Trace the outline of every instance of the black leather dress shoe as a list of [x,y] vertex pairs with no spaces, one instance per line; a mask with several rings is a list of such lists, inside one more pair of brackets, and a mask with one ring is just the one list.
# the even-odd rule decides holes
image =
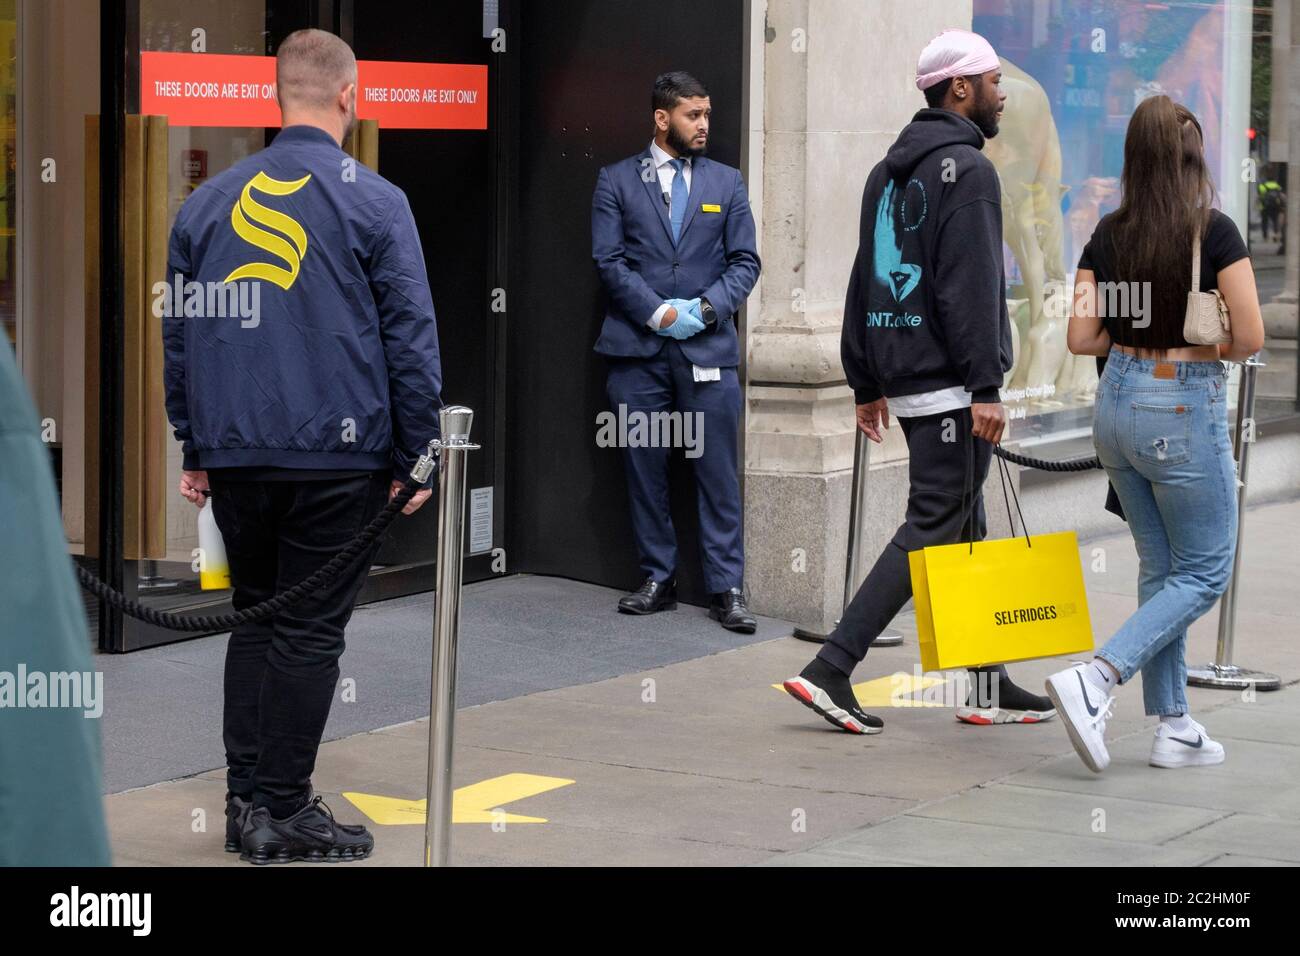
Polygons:
[[646,615],[665,610],[675,610],[677,606],[675,581],[657,582],[648,578],[639,589],[621,598],[618,603],[618,610],[623,613]]
[[753,634],[756,630],[756,620],[746,607],[742,590],[738,588],[733,588],[728,591],[712,595],[709,611],[709,616],[721,623],[724,628],[737,632]]

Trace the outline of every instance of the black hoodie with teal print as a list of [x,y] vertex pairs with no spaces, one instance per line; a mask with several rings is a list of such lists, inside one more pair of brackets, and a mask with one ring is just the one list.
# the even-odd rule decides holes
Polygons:
[[959,386],[972,393],[973,402],[999,402],[999,389],[1012,363],[1012,341],[1005,294],[1000,184],[992,163],[981,152],[984,136],[973,122],[952,111],[922,108],[869,175],[863,195],[859,247],[847,293],[841,347],[842,363],[857,404]]

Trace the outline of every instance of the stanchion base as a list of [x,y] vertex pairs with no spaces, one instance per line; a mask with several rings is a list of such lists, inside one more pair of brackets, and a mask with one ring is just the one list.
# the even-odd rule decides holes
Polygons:
[[[903,645],[904,636],[901,632],[891,628],[887,628],[873,641],[872,647],[890,647]],[[798,639],[815,643],[825,643],[829,635],[819,633],[796,627],[793,632],[793,636]],[[838,620],[834,623],[839,624]]]
[[902,631],[894,631],[892,627],[887,627],[880,634],[871,644],[875,648],[897,648],[897,646],[902,644]]
[[1258,691],[1271,691],[1280,689],[1281,680],[1278,675],[1239,667],[1235,665],[1219,665],[1210,663],[1201,668],[1189,668],[1187,672],[1187,683],[1194,686],[1211,687],[1236,690],[1252,688]]
[[825,643],[829,635],[814,632],[796,627],[793,631],[793,637],[800,640],[815,643]]

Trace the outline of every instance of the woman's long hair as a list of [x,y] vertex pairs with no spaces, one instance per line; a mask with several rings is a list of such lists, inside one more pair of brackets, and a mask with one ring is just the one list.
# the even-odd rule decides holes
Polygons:
[[1190,110],[1161,94],[1142,100],[1130,118],[1125,141],[1120,204],[1110,221],[1111,258],[1119,281],[1150,283],[1146,302],[1149,324],[1144,328],[1134,327],[1135,315],[1112,317],[1112,323],[1123,343],[1143,350],[1172,347],[1183,342],[1182,329],[1191,277],[1193,230],[1203,239],[1216,195],[1205,162],[1201,126]]

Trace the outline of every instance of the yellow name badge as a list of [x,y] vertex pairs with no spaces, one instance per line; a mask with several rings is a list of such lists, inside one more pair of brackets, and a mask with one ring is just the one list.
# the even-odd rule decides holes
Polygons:
[[702,204],[701,208],[703,213],[721,213],[722,207],[716,204]]

